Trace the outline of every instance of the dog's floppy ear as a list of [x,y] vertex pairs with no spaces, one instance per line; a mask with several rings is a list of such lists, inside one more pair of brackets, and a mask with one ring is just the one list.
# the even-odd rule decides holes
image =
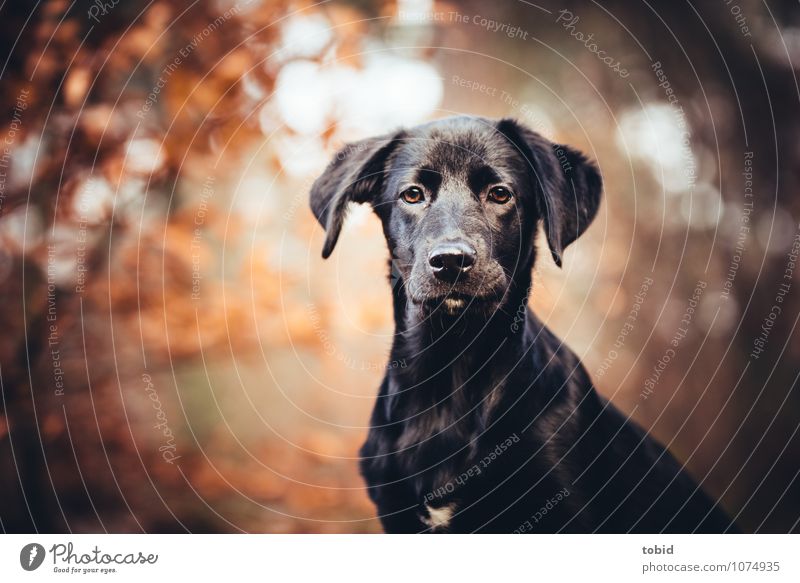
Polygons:
[[511,119],[503,119],[498,124],[498,130],[512,142],[524,157],[532,174],[535,188],[539,196],[539,206],[544,218],[547,239],[554,261],[561,267],[564,249],[581,235],[591,223],[599,207],[602,190],[602,179],[596,166],[581,153],[567,146],[552,143],[534,131]]
[[326,231],[326,238],[322,253],[323,258],[329,257],[338,239],[344,220],[347,206],[349,202],[363,203],[371,201],[374,194],[382,187],[387,159],[396,145],[400,137],[400,133],[366,139],[349,144],[337,152],[333,159],[321,176],[312,185],[310,193],[310,205],[315,216]]

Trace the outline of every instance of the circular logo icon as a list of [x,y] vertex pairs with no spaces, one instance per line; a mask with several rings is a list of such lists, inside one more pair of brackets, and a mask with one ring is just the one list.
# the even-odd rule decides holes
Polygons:
[[41,566],[45,558],[45,550],[43,546],[37,543],[30,543],[23,547],[20,553],[20,563],[23,569],[27,571],[32,571]]

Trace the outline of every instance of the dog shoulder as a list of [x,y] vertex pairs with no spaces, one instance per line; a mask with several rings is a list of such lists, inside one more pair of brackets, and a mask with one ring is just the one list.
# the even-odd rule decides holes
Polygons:
[[565,390],[582,396],[594,390],[591,378],[582,363],[580,358],[570,349],[568,345],[543,323],[533,312],[529,310],[526,331],[526,345],[532,343],[534,348],[531,352],[535,369],[540,372],[548,385],[555,386],[561,391]]

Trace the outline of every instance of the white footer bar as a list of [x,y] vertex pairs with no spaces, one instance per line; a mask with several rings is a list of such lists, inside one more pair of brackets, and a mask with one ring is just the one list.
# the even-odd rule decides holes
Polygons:
[[697,535],[658,536],[638,535],[497,535],[392,536],[362,535],[6,535],[0,537],[0,581],[175,581],[188,576],[202,577],[201,581],[323,581],[327,583],[450,581],[461,583],[476,581],[488,583],[549,580],[577,581],[579,577],[599,581],[800,581],[800,537],[788,535],[737,535],[719,536]]

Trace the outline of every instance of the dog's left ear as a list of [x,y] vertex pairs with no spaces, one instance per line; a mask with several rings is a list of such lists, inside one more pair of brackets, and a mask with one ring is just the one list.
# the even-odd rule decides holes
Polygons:
[[374,195],[382,188],[387,160],[401,137],[401,132],[394,134],[371,138],[349,144],[339,150],[324,172],[313,184],[310,191],[310,205],[315,216],[326,231],[326,238],[322,253],[323,258],[329,257],[338,239],[344,220],[348,203],[353,202],[360,203],[371,202]]
[[591,223],[599,207],[602,190],[602,179],[596,166],[581,153],[567,146],[552,143],[541,135],[511,119],[503,119],[498,124],[498,129],[520,152],[526,160],[532,175],[540,210],[544,218],[547,239],[554,261],[561,267],[564,249],[581,235]]

